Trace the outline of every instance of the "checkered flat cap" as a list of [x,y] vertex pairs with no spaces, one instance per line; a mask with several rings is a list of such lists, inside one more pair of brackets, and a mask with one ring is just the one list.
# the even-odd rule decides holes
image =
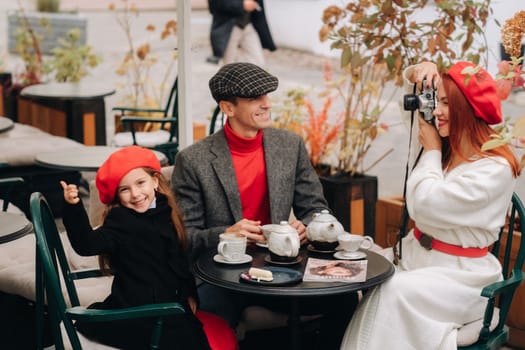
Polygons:
[[250,63],[239,62],[225,65],[210,79],[209,86],[212,96],[218,102],[233,97],[250,98],[262,96],[276,90],[278,85],[278,78],[270,74],[258,66]]

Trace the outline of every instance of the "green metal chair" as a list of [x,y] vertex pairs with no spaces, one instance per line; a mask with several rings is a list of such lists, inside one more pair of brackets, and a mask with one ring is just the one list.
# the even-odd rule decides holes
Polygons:
[[[509,224],[502,228],[499,235],[499,239],[493,246],[492,253],[502,261],[503,280],[487,286],[482,290],[481,295],[489,299],[488,300],[483,320],[483,324],[479,334],[479,338],[474,344],[457,348],[463,350],[475,350],[488,349],[495,350],[499,349],[508,341],[509,335],[509,329],[505,324],[515,292],[525,278],[523,267],[525,256],[525,209],[523,203],[514,192],[512,199],[512,203],[509,214]],[[494,311],[499,312],[499,321],[494,329],[490,330],[490,325],[494,315]],[[514,252],[517,252],[515,257],[510,254]]]
[[[1,211],[7,211],[10,203],[12,203],[11,200],[14,191],[18,188],[24,185],[24,179],[21,177],[9,177],[0,179],[0,197],[3,201]],[[23,212],[19,208],[16,208],[15,211]]]
[[[225,122],[225,118],[224,113],[221,113],[219,106],[216,106],[210,120],[209,131],[209,135],[211,135],[215,133],[217,126],[221,127],[224,126]],[[219,114],[220,116],[220,123],[219,120]]]
[[[178,136],[178,78],[176,78],[172,87],[166,104],[164,108],[147,108],[115,107],[111,109],[115,111],[119,111],[122,116],[120,120],[122,124],[124,131],[115,134],[112,141],[112,145],[117,146],[122,146],[137,145],[153,149],[164,153],[167,157],[170,164],[173,164],[174,158],[178,150],[179,145]],[[146,123],[156,124],[160,126],[153,131],[138,131],[139,125],[143,125]],[[152,113],[163,114],[159,117],[137,116],[137,114],[154,114]]]
[[[182,313],[186,312],[180,303],[174,303],[154,304],[128,308],[109,310],[86,309],[80,306],[78,295],[73,280],[101,276],[100,270],[90,270],[75,272],[70,270],[55,221],[53,214],[44,196],[40,192],[31,193],[30,202],[30,209],[36,237],[36,314],[37,336],[37,350],[43,349],[43,332],[45,309],[44,300],[47,300],[47,310],[51,326],[51,331],[54,341],[54,348],[60,350],[65,348],[60,327],[62,325],[73,350],[82,349],[81,342],[74,325],[75,320],[90,322],[117,321],[135,318],[154,317],[156,321],[151,340],[150,348],[156,350],[159,346],[164,316]],[[61,281],[64,283],[72,307],[68,307],[61,287]]]

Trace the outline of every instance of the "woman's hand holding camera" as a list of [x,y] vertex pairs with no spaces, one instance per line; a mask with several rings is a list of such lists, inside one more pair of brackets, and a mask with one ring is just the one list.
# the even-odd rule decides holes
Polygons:
[[421,85],[426,77],[425,83],[427,88],[431,88],[433,86],[437,86],[440,79],[440,76],[436,65],[432,62],[423,62],[416,65],[408,74],[408,79],[413,83],[417,83],[422,91],[423,87]]
[[441,139],[435,126],[426,122],[423,117],[419,116],[419,129],[418,138],[420,143],[423,147],[425,151],[436,150],[441,151]]

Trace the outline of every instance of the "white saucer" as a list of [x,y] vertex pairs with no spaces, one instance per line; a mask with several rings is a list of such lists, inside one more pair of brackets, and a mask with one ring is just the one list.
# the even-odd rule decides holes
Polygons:
[[268,244],[266,243],[256,242],[258,243],[254,243],[258,246],[264,248],[268,248]]
[[219,263],[228,264],[242,264],[251,262],[253,259],[251,255],[245,254],[243,258],[241,260],[235,261],[229,261],[224,259],[221,255],[217,254],[215,256],[214,254],[213,260]]
[[358,251],[349,253],[346,253],[342,251],[339,251],[334,254],[334,257],[337,259],[352,260],[356,260],[366,258],[366,256],[367,256],[365,252]]

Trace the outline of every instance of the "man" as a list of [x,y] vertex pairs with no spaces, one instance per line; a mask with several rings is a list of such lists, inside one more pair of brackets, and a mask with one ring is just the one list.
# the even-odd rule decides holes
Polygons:
[[319,180],[308,158],[302,138],[288,131],[271,128],[270,114],[271,102],[267,94],[277,89],[278,79],[259,67],[249,63],[233,63],[222,67],[209,83],[212,95],[227,118],[227,123],[222,130],[179,152],[176,157],[172,183],[180,207],[184,214],[193,254],[197,255],[204,250],[217,246],[220,232],[242,232],[251,243],[264,241],[260,225],[288,221],[292,209],[297,219],[290,224],[298,230],[302,243],[306,243],[306,230],[304,224],[309,222],[313,213],[328,208]]
[[211,63],[218,63],[221,58],[223,59],[223,64],[228,64],[233,62],[244,61],[253,63],[261,66],[265,63],[263,49],[267,49],[274,52],[276,48],[266,18],[263,0],[208,0],[208,4],[209,10],[212,15],[212,22],[210,32],[210,39],[212,47],[213,55],[206,60]]
[[[302,244],[307,242],[305,225],[311,220],[312,214],[327,208],[320,182],[309,160],[302,138],[288,131],[271,128],[271,102],[267,94],[277,89],[278,79],[254,64],[248,63],[232,63],[222,67],[209,81],[210,92],[228,119],[223,129],[180,151],[176,156],[172,184],[180,208],[183,213],[193,256],[217,246],[220,232],[239,232],[245,235],[250,243],[264,241],[261,225],[289,220],[292,209],[295,218],[289,223],[298,231]],[[235,327],[243,307],[255,303],[253,298],[249,300],[204,283],[198,287],[202,310],[212,311],[227,319]],[[338,326],[329,329],[340,329],[341,337],[352,311],[341,312],[343,298],[327,301],[317,298],[314,302],[317,306],[308,308],[319,313],[331,308],[328,303],[337,300],[339,311],[343,315],[337,317]],[[280,311],[289,305],[285,300],[259,301],[255,302]]]

